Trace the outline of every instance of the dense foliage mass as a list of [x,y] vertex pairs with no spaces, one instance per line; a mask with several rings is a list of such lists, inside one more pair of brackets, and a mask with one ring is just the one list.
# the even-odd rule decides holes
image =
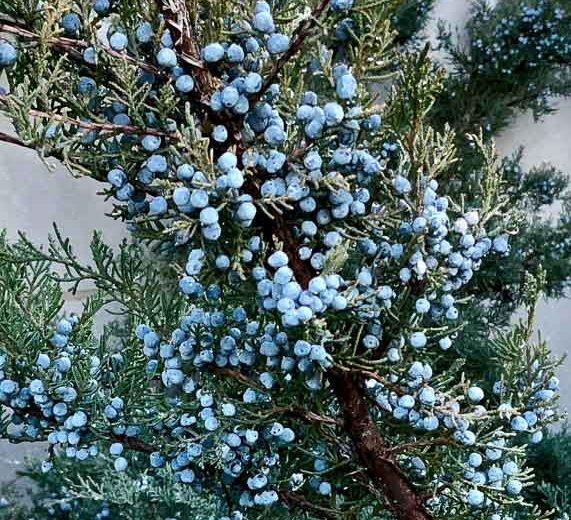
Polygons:
[[[540,443],[546,426],[558,419],[556,364],[543,341],[532,339],[534,305],[542,289],[560,294],[569,278],[568,220],[534,225],[555,242],[544,258],[522,261],[521,252],[545,246],[517,234],[528,218],[565,192],[564,176],[547,166],[522,174],[518,156],[501,162],[489,141],[489,129],[478,130],[484,107],[459,112],[453,92],[474,87],[508,68],[478,54],[485,44],[475,42],[466,61],[486,63],[448,76],[433,67],[426,50],[406,41],[415,31],[403,22],[411,11],[426,14],[431,2],[371,2],[347,0],[300,2],[136,1],[52,2],[30,4],[0,1],[1,23],[0,62],[11,85],[1,104],[20,136],[2,138],[59,159],[71,170],[101,180],[136,241],[113,253],[97,234],[92,242],[93,263],[82,264],[58,229],[45,251],[25,239],[0,242],[0,401],[5,411],[1,433],[11,441],[48,441],[48,456],[34,477],[43,487],[32,509],[10,507],[12,517],[123,518],[441,518],[541,518],[527,445]],[[528,90],[536,103],[560,78],[570,50],[564,9],[538,2],[524,12],[520,27],[500,31],[494,38],[536,31],[542,20],[561,29],[556,39],[537,38],[520,63],[549,54],[541,88]],[[81,315],[64,313],[62,291],[88,281],[98,288]],[[471,28],[474,38],[488,38],[498,16],[492,11]],[[92,328],[99,312],[111,306],[121,317],[98,333]],[[501,329],[516,304],[526,305],[529,317],[517,326]]]

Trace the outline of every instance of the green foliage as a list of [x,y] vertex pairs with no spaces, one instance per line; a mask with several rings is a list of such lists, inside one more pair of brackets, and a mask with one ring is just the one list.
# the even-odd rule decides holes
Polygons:
[[[461,132],[468,131],[476,126],[481,126],[491,133],[496,133],[503,129],[517,110],[531,109],[536,117],[553,112],[552,100],[554,96],[565,96],[571,92],[571,79],[569,75],[569,44],[571,37],[569,18],[570,5],[569,0],[543,1],[500,0],[493,9],[484,0],[475,3],[467,29],[467,44],[454,43],[451,31],[441,27],[441,45],[451,56],[452,72],[449,77],[435,119],[448,122]],[[529,17],[527,10],[533,10],[535,14]]]
[[[392,66],[399,69],[383,111],[388,137],[401,144],[399,158],[386,158],[391,167],[416,173],[411,180],[416,191],[426,173],[457,194],[457,211],[480,207],[488,229],[500,228],[504,223],[499,212],[509,210],[514,237],[509,257],[487,262],[475,279],[475,293],[459,300],[466,309],[455,352],[439,353],[433,361],[441,375],[434,386],[459,392],[475,381],[491,392],[495,380],[524,381],[504,398],[516,409],[553,374],[558,361],[550,360],[546,343],[530,341],[530,321],[509,330],[505,328],[514,309],[537,299],[539,284],[552,296],[561,296],[570,277],[571,219],[567,202],[557,223],[537,219],[544,206],[566,198],[566,176],[547,164],[522,174],[519,155],[500,161],[487,139],[506,124],[517,108],[531,108],[539,115],[550,112],[547,91],[563,94],[570,89],[563,64],[568,57],[554,53],[538,67],[529,67],[529,53],[513,58],[514,73],[507,73],[482,53],[499,39],[505,44],[529,28],[521,21],[504,33],[497,30],[520,3],[504,1],[493,11],[479,3],[469,28],[471,45],[468,50],[453,46],[449,37],[443,34],[444,47],[453,55],[455,70],[451,75],[433,74],[427,48],[418,54],[397,53],[388,19],[392,20],[397,43],[404,43],[423,25],[432,1],[369,3],[356,12],[354,36],[343,51],[357,59],[355,75],[369,85],[385,77]],[[169,416],[169,408],[144,377],[144,361],[132,332],[143,321],[165,336],[176,327],[186,305],[175,286],[184,259],[160,242],[173,231],[155,219],[135,219],[138,237],[156,246],[150,251],[134,244],[123,244],[116,254],[96,234],[92,244],[93,263],[82,264],[57,229],[46,250],[39,249],[23,236],[16,245],[0,240],[0,340],[14,362],[22,349],[29,362],[45,347],[62,306],[62,283],[73,291],[86,281],[94,284],[98,292],[88,300],[74,340],[85,353],[97,353],[105,367],[123,364],[119,379],[102,379],[104,396],[127,395],[133,421],[152,423]],[[76,94],[77,64],[49,48],[46,41],[61,34],[56,24],[67,3],[52,3],[47,23],[40,25],[33,12],[38,6],[0,0],[0,12],[20,17],[41,33],[38,52],[31,53],[25,66],[11,72],[17,95],[4,103],[3,110],[12,117],[20,137],[43,153],[60,158],[73,172],[103,180],[108,159],[138,168],[138,150],[113,145],[118,129],[104,130],[88,103]],[[106,501],[114,518],[190,518],[200,520],[224,513],[214,498],[195,494],[166,471],[156,478],[144,473],[146,455],[134,455],[128,474],[112,471],[109,456],[105,454],[79,466],[59,457],[55,469],[46,474],[34,468],[24,473],[38,485],[32,510],[10,508],[8,518],[94,517]],[[171,84],[151,94],[148,87],[141,86],[128,61],[102,53],[97,79],[113,78],[101,95],[107,104],[118,102],[127,105],[134,126],[143,126],[150,112],[165,124],[170,117],[184,122],[174,136],[164,135],[169,151],[212,173],[212,159],[187,107],[180,109]],[[529,490],[530,500],[544,511],[553,506],[562,512],[569,509],[568,488],[564,480],[568,470],[560,455],[569,451],[568,437],[552,438],[551,478],[539,470],[543,447],[534,449],[531,463],[543,483]],[[333,91],[331,56],[322,52],[322,40],[308,37],[302,50],[307,59],[295,60],[284,68],[284,83],[297,94],[309,85],[321,92]],[[227,2],[189,1],[194,24],[204,41],[216,40],[229,29],[223,14],[228,12]],[[432,449],[414,445],[406,454],[422,456],[431,468],[418,485],[427,493],[433,492],[430,479],[441,467],[459,467],[462,451],[456,447],[445,445]],[[354,482],[346,518],[365,520],[393,518]],[[93,319],[111,304],[119,305],[115,322],[107,326],[101,338],[92,334]],[[408,440],[402,425],[390,419],[382,424],[385,433],[397,447]],[[281,2],[284,26],[295,28],[302,2]],[[387,333],[403,329],[397,313],[412,307],[414,295],[407,295],[387,321]],[[134,26],[149,3],[140,1],[125,8],[120,21]],[[359,336],[363,324],[339,322],[331,328],[343,337]],[[329,474],[342,476],[361,469],[339,456]],[[359,262],[341,247],[333,260],[350,272]],[[318,413],[331,411],[331,399],[324,391],[311,397]],[[91,368],[81,365],[72,375],[78,388],[87,388]],[[324,433],[327,440],[335,433],[328,425],[303,429],[304,439]],[[375,93],[362,93],[367,113],[380,112]],[[514,512],[538,520],[544,513],[524,508],[514,499]],[[349,348],[341,351],[338,360],[356,365],[362,360]],[[240,385],[205,375],[206,383],[226,385],[228,396]],[[297,460],[310,460],[309,443],[301,445]],[[296,406],[299,393],[282,397],[284,406]],[[256,425],[271,415],[272,411],[245,419]],[[381,181],[375,193],[394,203]],[[513,452],[518,461],[524,459],[526,446],[517,446]],[[323,72],[312,77],[312,62],[318,58]],[[295,106],[295,99],[284,99],[282,109],[291,112]],[[227,304],[245,299],[245,292],[229,295]],[[61,503],[74,502],[71,514],[61,512]],[[453,501],[462,495],[453,481],[450,486]],[[154,405],[157,417],[145,415],[144,408]],[[101,129],[94,144],[84,137]],[[272,518],[294,518],[281,509]],[[324,28],[325,38],[332,38],[333,24]],[[234,6],[247,13],[251,6],[246,2]],[[95,422],[95,432],[103,434],[104,424]],[[126,218],[127,214],[118,207],[113,216]],[[86,118],[96,121],[90,126],[76,123]],[[494,431],[482,431],[482,439],[491,439]],[[187,234],[195,233],[197,226],[188,222]],[[534,374],[535,363],[543,366],[542,374]],[[531,487],[532,469],[523,476]],[[173,188],[166,179],[159,181],[160,187]],[[45,137],[56,126],[56,139]],[[529,273],[538,274],[532,288]],[[343,449],[346,439],[336,439]],[[6,419],[4,435],[10,436]],[[546,38],[543,28],[536,37]]]
[[542,443],[531,448],[529,452],[529,460],[535,471],[539,484],[530,491],[537,502],[545,504],[545,509],[555,509],[559,518],[568,518],[571,514],[571,481],[569,477],[571,473],[571,436],[567,428],[563,428],[561,431],[550,433]]
[[[514,0],[500,0],[493,9],[487,2],[475,2],[467,28],[467,36],[458,43],[454,42],[451,30],[441,27],[441,46],[448,54],[451,68],[430,114],[430,121],[437,129],[449,124],[456,131],[460,159],[457,165],[461,174],[449,186],[462,196],[468,205],[477,202],[482,167],[481,156],[475,151],[472,140],[463,138],[466,133],[475,133],[481,126],[484,139],[489,140],[508,125],[517,111],[531,109],[536,118],[554,111],[553,99],[571,93],[569,74],[571,31],[569,21],[570,3],[566,0],[547,2],[540,0],[525,2]],[[562,296],[571,279],[571,264],[569,260],[569,182],[567,172],[561,172],[549,164],[538,165],[525,173],[521,165],[523,151],[519,150],[511,157],[502,159],[503,188],[508,196],[510,207],[518,208],[523,219],[513,226],[517,231],[508,258],[496,263],[488,261],[486,268],[477,275],[479,298],[498,307],[486,313],[505,323],[510,313],[522,303],[522,288],[525,271],[535,272],[542,264],[547,272],[546,295],[556,297]],[[546,217],[546,207],[555,203],[561,207],[560,215],[555,218]]]
[[59,457],[51,472],[44,473],[35,465],[22,472],[22,476],[29,478],[35,483],[31,498],[31,508],[25,507],[23,497],[7,489],[0,494],[15,507],[0,509],[0,520],[16,520],[33,518],[37,520],[60,518],[70,520],[84,520],[88,518],[97,518],[97,514],[107,509],[110,518],[127,520],[136,519],[170,518],[175,519],[210,520],[221,516],[223,509],[217,500],[206,493],[196,493],[188,486],[175,479],[172,471],[166,470],[162,471],[159,477],[139,472],[118,473],[110,469],[109,461],[104,457],[79,464]]
[[395,12],[392,19],[393,25],[398,34],[397,38],[400,43],[404,43],[418,35],[425,25],[430,15],[430,12],[434,4],[434,0],[402,0],[399,6]]

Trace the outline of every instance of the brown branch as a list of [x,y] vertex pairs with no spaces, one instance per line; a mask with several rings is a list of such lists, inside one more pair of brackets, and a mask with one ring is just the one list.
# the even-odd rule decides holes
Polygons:
[[212,367],[212,371],[217,374],[232,378],[240,383],[250,387],[255,388],[261,391],[264,389],[260,384],[253,380],[249,377],[238,370],[226,367]]
[[352,441],[357,455],[372,482],[381,489],[396,517],[401,520],[431,520],[432,517],[425,507],[422,498],[392,457],[391,453],[370,414],[366,399],[362,380],[353,374],[332,369],[326,375],[339,402],[345,418],[345,429]]
[[318,414],[314,412],[308,411],[302,408],[290,407],[277,407],[269,410],[269,412],[273,414],[289,415],[297,417],[309,422],[313,422],[331,425],[334,426],[343,426],[343,420],[323,415]]
[[3,132],[0,132],[0,141],[12,144],[30,149],[35,150],[35,147],[25,142],[19,138],[8,134]]
[[[51,37],[45,43],[55,49],[66,53],[75,59],[81,61],[84,65],[89,66],[89,64],[83,60],[83,51],[92,44],[84,40],[80,40],[64,37]],[[127,62],[140,68],[159,75],[161,72],[158,68],[148,63],[140,61],[124,52],[116,51],[109,47],[100,47],[109,55]],[[15,23],[0,22],[0,32],[7,33],[36,42],[41,41],[41,36]]]
[[113,434],[110,436],[110,440],[121,443],[128,448],[138,452],[147,453],[151,453],[158,450],[155,447],[137,438],[124,435],[117,435]]
[[[266,411],[268,414],[289,415],[297,417],[309,422],[314,422],[338,426],[342,426],[343,422],[342,420],[308,411],[302,408],[290,407],[275,407]],[[265,389],[249,377],[238,370],[226,367],[212,367],[212,371],[216,374],[225,376],[235,380],[244,385],[264,391]]]
[[340,518],[340,512],[336,510],[325,507],[308,500],[307,498],[300,494],[286,490],[279,491],[279,495],[283,502],[287,504],[290,509],[300,509],[309,513],[316,517],[328,520],[336,520]]
[[35,110],[30,110],[29,115],[33,117],[43,118],[47,118],[80,127],[85,129],[106,132],[129,134],[151,135],[165,137],[173,137],[175,134],[165,132],[151,128],[146,128],[129,125],[119,125],[111,123],[101,123],[84,121],[58,114],[51,114],[46,112]]
[[174,46],[178,51],[184,63],[182,65],[187,65],[193,68],[194,76],[198,92],[204,95],[209,95],[214,88],[215,82],[214,78],[204,64],[201,58],[200,45],[193,26],[193,22],[192,13],[189,12],[186,4],[186,0],[156,0],[156,4],[158,9],[163,16],[173,39]]

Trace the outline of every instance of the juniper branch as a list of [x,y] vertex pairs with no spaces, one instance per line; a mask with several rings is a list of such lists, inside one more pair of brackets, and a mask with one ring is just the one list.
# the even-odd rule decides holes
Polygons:
[[291,44],[286,52],[279,57],[274,63],[264,82],[263,87],[258,95],[258,99],[274,82],[286,64],[290,63],[291,61],[299,51],[306,40],[311,34],[313,30],[319,22],[319,20],[329,7],[330,0],[320,0],[320,2],[312,13],[310,17],[300,23],[298,27],[294,30]]
[[[46,43],[54,49],[65,53],[74,59],[81,61],[83,65],[90,66],[83,58],[82,52],[91,45],[87,41],[63,37],[51,37]],[[101,47],[107,54],[113,57],[127,62],[141,69],[157,74],[161,74],[161,71],[154,66],[146,62],[140,61],[124,52],[119,52],[109,47]],[[41,36],[15,23],[4,22],[0,22],[0,33],[4,32],[10,34],[35,42],[41,41]]]

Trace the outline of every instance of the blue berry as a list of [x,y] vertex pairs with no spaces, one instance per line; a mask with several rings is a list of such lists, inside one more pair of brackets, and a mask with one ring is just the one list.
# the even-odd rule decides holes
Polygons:
[[279,33],[273,33],[268,39],[267,44],[267,48],[270,54],[281,54],[287,51],[290,45],[290,40],[289,36]]
[[81,26],[81,20],[79,16],[75,13],[68,13],[62,17],[61,24],[66,33],[72,34],[76,33],[80,30]]
[[217,223],[219,218],[218,213],[216,209],[212,207],[205,207],[200,213],[200,221],[202,225],[207,226],[212,225]]
[[173,68],[177,66],[178,60],[176,54],[172,49],[168,48],[162,48],[157,54],[157,61],[161,66],[169,68]]
[[102,15],[106,14],[110,7],[110,3],[109,0],[95,0],[93,4],[93,8],[96,13],[100,15]]
[[244,51],[241,46],[235,44],[231,44],[226,51],[226,53],[228,60],[233,63],[239,63],[243,61],[245,57]]
[[482,463],[483,461],[482,456],[478,453],[471,453],[469,457],[468,462],[471,466],[475,468],[479,467]]
[[45,370],[45,369],[49,368],[50,364],[50,358],[47,354],[43,353],[39,353],[36,361],[36,365],[41,368]]
[[193,78],[189,75],[183,74],[176,79],[175,85],[176,89],[180,92],[185,93],[191,92],[194,88],[194,82]]
[[272,17],[269,11],[261,11],[254,14],[253,24],[254,28],[259,31],[263,33],[269,34],[275,32],[275,25]]
[[128,38],[124,33],[120,32],[114,32],[109,39],[109,43],[112,49],[116,51],[120,52],[126,49],[128,45]]
[[475,386],[468,389],[468,397],[471,402],[476,403],[481,402],[484,398],[484,393],[482,389],[478,387]]
[[513,431],[517,432],[521,432],[526,430],[530,427],[524,417],[520,416],[515,416],[511,421],[511,427]]
[[124,448],[122,443],[117,442],[112,444],[111,444],[109,449],[109,453],[114,456],[118,456],[122,454]]
[[510,479],[506,485],[506,489],[507,493],[513,496],[519,495],[521,492],[523,488],[523,484],[518,480],[514,479]]
[[162,215],[166,213],[168,209],[168,204],[165,198],[161,196],[154,198],[149,204],[149,215]]
[[87,47],[83,52],[83,58],[86,63],[93,65],[95,65],[97,61],[97,53],[95,48],[93,47]]
[[254,72],[250,72],[245,78],[244,85],[246,93],[250,94],[254,94],[258,92],[262,89],[263,82],[262,78],[259,74]]
[[146,43],[150,42],[153,36],[153,30],[152,25],[148,22],[143,22],[138,25],[135,33],[137,40],[141,43]]
[[97,90],[97,86],[96,82],[92,78],[83,76],[79,80],[77,88],[78,93],[82,95],[93,95]]
[[190,198],[190,202],[193,207],[199,209],[208,207],[209,201],[209,197],[207,192],[203,190],[194,190],[191,194]]
[[217,43],[213,43],[206,46],[202,49],[202,57],[206,62],[211,63],[215,63],[223,59],[225,54],[224,48],[221,44]]
[[286,135],[284,131],[281,127],[276,125],[273,125],[268,127],[264,133],[264,138],[267,143],[271,146],[276,146],[280,145],[284,143],[286,139]]
[[227,108],[231,108],[235,106],[239,101],[240,95],[238,91],[235,87],[231,86],[227,86],[222,90],[221,99],[223,106]]
[[349,10],[352,8],[354,0],[332,0],[331,4],[331,8],[334,10],[339,11],[344,11]]
[[17,58],[17,52],[14,46],[9,43],[5,41],[0,41],[0,67],[6,67],[14,64]]
[[125,471],[127,469],[128,465],[128,461],[123,457],[118,457],[114,462],[114,467],[116,471],[121,472]]
[[344,113],[343,109],[339,104],[334,102],[329,102],[324,107],[325,120],[328,126],[333,126],[337,125],[342,122],[344,117]]
[[167,171],[168,166],[166,158],[162,155],[157,154],[150,156],[147,162],[147,167],[151,172],[156,173],[163,173]]
[[422,332],[414,332],[410,337],[410,341],[411,345],[415,348],[422,348],[426,345],[427,341],[427,339],[424,333]]
[[189,189],[185,187],[177,187],[173,193],[173,199],[174,203],[178,206],[186,206],[190,202],[190,198],[191,194]]
[[484,494],[480,491],[476,489],[473,489],[468,492],[467,499],[469,505],[473,507],[480,507],[484,504],[485,498]]
[[357,93],[357,83],[355,79],[351,74],[347,73],[342,75],[336,82],[336,91],[338,96],[342,99],[348,100],[354,98]]
[[254,218],[256,214],[256,208],[253,203],[247,202],[243,202],[239,207],[237,211],[237,215],[240,220],[246,222],[251,222]]
[[147,151],[152,152],[153,152],[160,148],[161,144],[161,137],[152,135],[148,135],[143,138],[142,143],[143,148]]
[[238,162],[237,158],[235,154],[231,152],[226,152],[222,155],[221,155],[217,162],[218,167],[225,173],[229,171],[237,166]]
[[213,139],[217,142],[222,143],[228,140],[228,132],[225,126],[223,125],[218,125],[214,127],[212,134]]

